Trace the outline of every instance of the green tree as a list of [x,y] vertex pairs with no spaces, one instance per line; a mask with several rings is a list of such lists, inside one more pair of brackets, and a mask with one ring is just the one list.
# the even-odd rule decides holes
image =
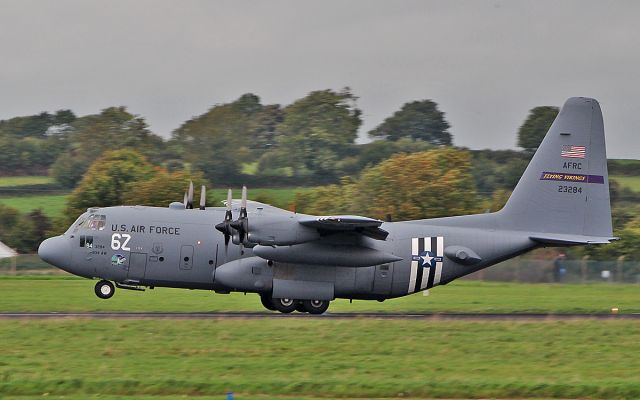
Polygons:
[[471,213],[479,210],[471,169],[469,153],[451,148],[444,148],[419,153],[395,155],[379,164],[365,169],[355,181],[343,180],[342,184],[326,186],[309,193],[298,195],[296,199],[296,206],[300,212],[319,214],[352,213],[383,219],[389,214],[396,220],[430,218]]
[[19,217],[12,229],[12,233],[8,239],[7,243],[21,253],[32,253],[36,251],[39,245],[47,236],[48,231],[51,229],[51,223],[48,217],[39,208]]
[[156,161],[164,145],[162,139],[150,132],[144,119],[128,112],[125,107],[111,107],[103,110],[100,114],[85,116],[74,121],[71,127],[68,140],[72,144],[65,153],[60,154],[56,161],[52,166],[51,173],[58,183],[67,187],[73,187],[80,180],[87,169],[103,152],[116,149],[127,148],[140,152],[152,161]]
[[588,254],[592,259],[599,260],[615,260],[620,256],[625,256],[627,260],[636,260],[640,259],[640,217],[637,216],[637,209],[634,215],[636,217],[628,221],[625,225],[620,228],[614,228],[614,235],[620,239],[610,244],[603,246],[589,246],[584,248],[584,253]]
[[37,174],[45,174],[48,168],[55,160],[58,154],[66,145],[62,138],[67,130],[69,123],[75,120],[75,115],[69,110],[60,110],[53,115],[45,112],[37,115],[18,117],[0,121],[0,174],[6,175]]
[[421,140],[439,146],[444,145],[448,146],[452,145],[452,137],[448,130],[450,126],[445,118],[445,114],[438,109],[438,105],[434,102],[430,100],[423,100],[405,103],[400,110],[396,112],[368,134],[374,137],[382,137],[391,141],[395,141],[401,138],[410,138],[416,140]]
[[[67,202],[65,213],[68,223],[72,222],[76,217],[90,207],[97,206],[104,207],[124,204],[125,195],[135,183],[150,179],[157,173],[157,169],[141,154],[129,149],[115,150],[106,152],[91,165],[78,185],[71,194]],[[177,198],[181,198],[179,193]]]
[[518,146],[529,152],[534,152],[539,146],[554,120],[559,112],[558,107],[546,106],[539,106],[530,110],[528,115],[522,126],[519,128],[518,135]]
[[358,159],[359,171],[368,166],[372,166],[381,162],[391,157],[392,155],[402,153],[413,153],[426,151],[434,148],[433,144],[419,140],[408,138],[401,138],[396,141],[378,140],[358,146]]
[[472,157],[472,172],[476,183],[476,187],[479,192],[484,195],[489,195],[497,190],[513,190],[527,166],[532,154],[519,151],[509,150],[476,150],[471,151]]
[[279,120],[279,106],[262,106],[258,97],[252,94],[245,94],[235,101],[231,103],[214,106],[205,113],[186,122],[173,132],[172,139],[169,145],[179,148],[184,160],[191,165],[193,170],[202,171],[207,178],[216,184],[232,184],[241,182],[243,164],[254,163],[264,149],[269,148],[273,138],[273,132]]
[[0,203],[0,240],[5,241],[11,231],[12,227],[16,224],[18,220],[20,215],[17,209]]
[[[187,188],[189,181],[193,181],[195,189],[194,200],[194,208],[199,206],[200,185],[208,185],[200,172],[191,174],[183,171],[169,172],[163,169],[159,169],[150,179],[136,182],[128,185],[129,190],[123,195],[122,200],[123,204],[132,204],[150,206],[166,207],[172,202],[178,201],[182,202],[184,193]],[[207,205],[213,205],[214,199],[207,196]]]
[[366,215],[382,219],[390,213],[394,220],[404,220],[466,214],[477,211],[477,198],[473,178],[471,172],[470,156],[468,152],[449,148],[445,148],[418,153],[396,155],[378,165],[364,170],[354,189],[353,204]]
[[349,152],[357,136],[357,131],[361,123],[360,112],[355,105],[356,98],[348,87],[338,92],[330,90],[316,91],[310,93],[305,97],[284,108],[284,119],[277,126],[275,134],[277,150],[260,160],[260,170],[265,173],[271,170],[280,170],[284,168],[289,168],[294,176],[303,177],[313,176],[327,178],[335,178],[338,173],[337,163],[343,156]]

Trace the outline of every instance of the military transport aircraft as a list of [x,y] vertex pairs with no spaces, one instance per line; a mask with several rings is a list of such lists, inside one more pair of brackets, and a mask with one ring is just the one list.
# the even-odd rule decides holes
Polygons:
[[136,206],[90,208],[62,235],[47,239],[39,246],[39,255],[45,261],[78,276],[100,279],[95,286],[96,296],[106,299],[113,295],[116,288],[142,290],[146,287],[169,287],[212,290],[220,294],[235,291],[258,293],[266,309],[287,313],[294,311],[322,314],[334,298],[383,300],[407,295],[451,282],[455,279],[542,246],[564,246],[607,243],[613,240],[603,122],[598,101],[588,98],[570,98],[564,105],[503,209],[493,213],[399,222],[389,222],[353,215],[317,216],[301,214],[247,200],[247,191],[243,188],[241,201],[233,200],[230,192],[225,207],[205,208],[205,191],[202,187],[199,209],[193,209],[193,184],[182,202],[174,202],[167,208]]

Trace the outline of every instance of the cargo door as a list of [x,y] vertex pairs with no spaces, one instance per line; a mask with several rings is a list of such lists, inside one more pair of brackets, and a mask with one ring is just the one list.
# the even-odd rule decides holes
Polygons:
[[141,253],[131,252],[130,254],[128,274],[127,277],[128,280],[139,281],[143,280],[145,276],[147,261],[147,253]]
[[180,270],[191,270],[193,265],[193,261],[194,247],[190,245],[184,245],[181,247],[180,264]]
[[373,289],[373,294],[383,294],[387,295],[391,293],[392,284],[393,276],[393,264],[385,264],[381,265],[377,265],[375,268],[375,275]]

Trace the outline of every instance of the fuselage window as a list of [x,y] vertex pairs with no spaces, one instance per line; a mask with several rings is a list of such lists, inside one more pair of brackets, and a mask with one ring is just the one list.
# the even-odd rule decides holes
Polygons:
[[69,233],[69,232],[73,231],[73,233],[77,232],[78,229],[82,227],[82,226],[86,220],[85,218],[85,214],[79,216],[75,222],[69,227],[65,233]]

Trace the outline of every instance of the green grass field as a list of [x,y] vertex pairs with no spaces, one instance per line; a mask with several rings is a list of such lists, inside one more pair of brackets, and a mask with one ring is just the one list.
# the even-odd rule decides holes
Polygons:
[[[330,312],[423,312],[524,313],[609,313],[612,307],[618,307],[621,313],[640,313],[640,285],[625,285],[601,284],[569,285],[497,283],[459,280],[448,285],[430,290],[428,297],[419,294],[381,302],[337,300],[331,303]],[[117,290],[113,298],[106,300],[98,299],[93,292],[94,281],[68,276],[55,276],[39,277],[35,276],[13,277],[0,277],[0,311],[130,311],[183,312],[244,311],[263,311],[258,295],[237,293],[226,295],[218,295],[208,291],[161,288],[140,292]]]
[[[486,322],[353,319],[341,320],[323,318],[239,320],[93,320],[80,319],[0,321],[0,396],[42,396],[78,399],[90,397],[111,398],[127,397],[172,399],[184,396],[223,398],[231,389],[238,399],[263,399],[399,398],[408,399],[445,398],[640,398],[640,339],[640,321],[547,321],[531,322],[495,321]],[[640,312],[640,287],[636,285],[536,285],[458,281],[430,291],[430,296],[415,295],[382,303],[371,301],[334,301],[329,311],[430,312],[608,312],[613,305],[625,312]],[[143,292],[118,290],[111,300],[99,300],[93,293],[93,281],[68,276],[25,277],[0,277],[0,311],[263,311],[256,295],[216,295],[210,292],[160,288]]]
[[50,184],[54,182],[53,178],[46,176],[16,176],[14,177],[0,177],[0,187],[11,187],[18,186],[35,185],[39,185]]
[[7,395],[102,395],[123,396],[156,395],[214,396],[221,399],[228,390],[235,391],[237,399],[254,398],[258,395],[270,398],[340,398],[344,397],[429,398],[640,398],[640,356],[640,322],[500,322],[341,320],[130,320],[80,320],[0,321],[0,393]]
[[0,197],[0,203],[16,208],[23,213],[27,213],[40,207],[47,216],[54,217],[60,217],[64,211],[67,195],[32,195],[30,196],[22,196]]
[[624,176],[618,175],[620,176],[610,176],[611,180],[615,180],[621,187],[630,189],[635,192],[640,192],[640,176]]

